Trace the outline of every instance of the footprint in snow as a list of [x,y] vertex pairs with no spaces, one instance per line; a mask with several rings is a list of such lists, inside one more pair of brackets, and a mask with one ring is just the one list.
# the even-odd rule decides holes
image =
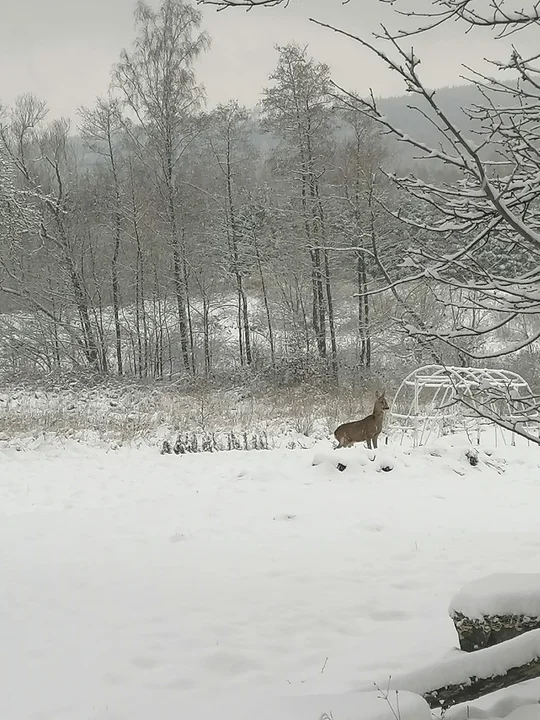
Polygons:
[[275,520],[289,521],[295,519],[297,515],[293,514],[284,513],[278,515],[273,518]]
[[160,666],[161,662],[151,657],[144,656],[140,656],[132,659],[132,664],[140,669],[145,670],[151,670]]
[[381,525],[375,524],[369,524],[365,526],[365,529],[372,532],[380,532],[385,528]]
[[117,686],[125,684],[126,680],[122,675],[114,673],[106,673],[102,678],[104,682],[110,685]]

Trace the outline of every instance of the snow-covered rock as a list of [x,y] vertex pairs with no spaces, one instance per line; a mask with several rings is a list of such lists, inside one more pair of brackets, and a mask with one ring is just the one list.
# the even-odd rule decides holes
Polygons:
[[480,619],[487,616],[506,615],[521,615],[529,617],[540,617],[540,574],[534,573],[498,573],[473,581],[462,588],[453,598],[449,607],[449,614],[453,617],[457,612],[467,617]]

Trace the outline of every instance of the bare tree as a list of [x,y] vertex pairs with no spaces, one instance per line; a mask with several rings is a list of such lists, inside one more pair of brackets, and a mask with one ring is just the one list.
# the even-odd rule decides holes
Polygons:
[[261,239],[266,241],[265,246],[272,246],[264,230],[270,229],[271,238],[272,228],[265,197],[261,194],[257,199],[252,191],[248,196],[242,214],[242,231],[244,240],[249,246],[253,254],[258,273],[266,320],[272,369],[276,368],[276,344],[271,310],[270,306],[268,282],[266,275],[265,251],[262,246]]
[[118,102],[114,100],[108,100],[98,99],[95,108],[91,110],[83,107],[80,111],[82,122],[80,128],[82,136],[87,145],[95,152],[105,157],[110,171],[113,198],[111,212],[112,216],[113,250],[111,261],[111,275],[112,297],[115,331],[117,367],[119,375],[123,375],[122,346],[122,335],[120,319],[120,298],[118,272],[118,266],[121,242],[122,224],[122,192],[119,171],[118,151],[119,135],[122,128]]
[[[421,105],[413,110],[418,112],[436,128],[440,138],[440,145],[431,147],[401,130],[390,122],[373,97],[362,99],[338,87],[349,99],[350,105],[377,122],[400,142],[412,146],[426,162],[453,168],[459,180],[451,186],[428,181],[414,176],[390,176],[404,192],[430,209],[433,218],[429,224],[422,215],[406,215],[388,206],[387,211],[411,227],[440,234],[454,248],[441,255],[417,245],[410,253],[410,272],[405,274],[388,273],[379,291],[391,289],[394,293],[428,279],[456,291],[449,296],[464,317],[462,324],[442,331],[421,321],[408,323],[407,329],[410,334],[432,342],[439,340],[476,360],[506,356],[517,352],[540,339],[540,332],[486,353],[476,353],[464,339],[490,335],[540,310],[540,155],[539,146],[540,92],[538,54],[519,49],[519,33],[527,28],[530,33],[540,27],[540,10],[535,2],[527,9],[516,9],[509,0],[439,0],[435,6],[421,12],[414,8],[414,0],[382,1],[393,6],[399,17],[400,30],[394,33],[383,27],[375,39],[367,39],[324,23],[317,23],[369,49],[402,78],[406,88]],[[514,43],[507,61],[493,61],[496,78],[470,68],[466,69],[468,79],[478,90],[477,102],[466,110],[474,133],[452,121],[440,106],[437,93],[425,85],[420,74],[420,60],[410,45],[411,37],[431,32],[446,22],[460,23],[464,33],[474,28],[488,32],[499,41],[512,35]],[[483,311],[480,325],[470,320],[475,309]],[[501,255],[514,260],[511,270],[500,262]],[[537,442],[538,438],[519,427],[517,431]],[[240,4],[231,0],[227,5]]]
[[[341,223],[346,229],[352,252],[356,262],[357,327],[360,344],[360,367],[371,367],[372,341],[371,314],[368,275],[373,276],[374,257],[371,247],[377,240],[376,218],[383,213],[375,200],[379,194],[377,184],[381,179],[379,169],[388,153],[377,126],[362,113],[347,106],[339,114],[348,133],[338,150],[337,164],[338,168],[338,184],[343,187],[345,210],[340,204],[341,216]],[[367,272],[371,266],[371,273]]]
[[246,159],[245,154],[247,146],[246,126],[249,112],[234,101],[226,105],[219,105],[210,118],[212,130],[209,134],[209,141],[223,180],[222,204],[225,217],[229,260],[229,271],[235,280],[238,306],[237,311],[237,321],[240,359],[241,365],[251,365],[253,360],[248,301],[245,286],[245,276],[248,271],[246,253],[242,248],[245,244],[239,221],[239,204],[242,199],[238,197],[241,184],[239,174],[246,169]]
[[331,363],[333,374],[337,376],[337,349],[328,245],[326,235],[325,213],[321,192],[321,179],[325,172],[324,155],[330,135],[331,99],[329,95],[330,75],[328,66],[316,62],[308,56],[306,49],[294,44],[282,47],[278,47],[279,56],[277,68],[270,78],[275,84],[265,90],[263,100],[265,124],[276,136],[283,139],[287,160],[278,161],[290,176],[289,182],[299,195],[297,203],[293,200],[293,208],[297,204],[311,265],[312,293],[312,322],[320,358],[327,358],[327,340],[330,333]]
[[[10,279],[9,292],[35,307],[40,312],[47,316],[55,326],[55,333],[60,324],[76,344],[75,357],[81,349],[87,365],[97,370],[106,370],[106,352],[100,344],[93,317],[92,303],[85,274],[85,245],[77,218],[76,163],[69,143],[69,122],[59,119],[43,128],[42,124],[47,112],[45,104],[30,95],[18,97],[7,123],[0,125],[0,142],[17,170],[26,192],[33,195],[40,216],[39,237],[28,237],[25,246],[20,246],[18,256],[9,264],[4,262],[4,269]],[[78,322],[78,330],[72,322],[70,313],[74,306]],[[60,304],[67,315],[62,321],[57,310]],[[52,274],[44,277],[47,270]],[[51,275],[56,282],[51,283]]]
[[[486,310],[481,328],[466,322],[443,333],[434,328],[410,327],[409,332],[431,339],[439,339],[478,360],[510,354],[537,340],[538,334],[501,349],[496,353],[478,354],[459,344],[462,339],[491,333],[513,322],[524,314],[536,314],[540,307],[540,275],[537,268],[540,251],[540,219],[538,201],[540,195],[538,135],[540,92],[534,58],[523,58],[515,47],[507,63],[496,63],[502,79],[493,79],[471,70],[468,77],[478,89],[478,102],[466,112],[475,124],[475,137],[451,121],[438,104],[436,91],[426,88],[419,74],[419,59],[413,51],[402,49],[399,39],[415,32],[428,32],[438,24],[454,18],[465,22],[465,29],[473,25],[498,29],[498,38],[540,22],[536,11],[515,13],[505,12],[504,3],[493,3],[491,11],[484,15],[476,10],[477,3],[446,0],[440,4],[445,11],[419,16],[414,10],[400,11],[410,18],[422,18],[425,24],[412,31],[403,30],[395,36],[384,30],[380,39],[390,44],[388,50],[359,38],[354,39],[371,48],[403,77],[408,89],[425,102],[420,110],[438,129],[442,140],[439,148],[428,147],[394,127],[379,110],[376,101],[349,97],[352,104],[385,127],[401,141],[414,146],[427,161],[444,164],[459,171],[461,178],[454,186],[438,185],[411,176],[391,178],[410,196],[427,204],[436,212],[430,230],[458,241],[457,249],[440,257],[421,247],[412,250],[413,272],[392,282],[392,287],[418,282],[428,277],[462,292],[456,295],[461,310]],[[413,227],[426,229],[425,218],[406,216],[389,211]],[[512,273],[504,272],[501,259],[514,258]],[[519,80],[504,79],[504,71],[519,73]]]
[[194,61],[209,45],[209,37],[203,32],[199,32],[201,13],[184,0],[164,0],[159,10],[155,11],[143,2],[139,2],[135,15],[139,32],[131,52],[123,51],[114,73],[115,84],[121,91],[126,106],[133,114],[137,124],[128,127],[134,146],[141,156],[150,159],[150,171],[154,174],[158,192],[162,199],[169,230],[175,292],[183,363],[186,370],[193,369],[193,349],[190,345],[190,336],[188,318],[188,291],[185,270],[185,249],[178,205],[181,201],[178,179],[179,164],[185,150],[200,130],[196,120],[196,114],[203,100],[203,90],[196,82],[193,67]]

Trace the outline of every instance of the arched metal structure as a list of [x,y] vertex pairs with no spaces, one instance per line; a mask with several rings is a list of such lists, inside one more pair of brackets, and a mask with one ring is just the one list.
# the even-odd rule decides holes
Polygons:
[[[464,431],[475,434],[475,440],[479,442],[481,431],[487,427],[492,428],[496,445],[500,437],[504,443],[505,434],[495,423],[479,414],[458,399],[462,397],[478,407],[479,397],[483,397],[484,408],[511,423],[519,421],[526,426],[518,409],[527,406],[526,398],[532,398],[531,388],[519,374],[507,370],[429,365],[416,369],[403,380],[393,400],[389,425],[389,434],[401,435],[400,442],[409,436],[414,446],[426,444],[431,436],[439,436]],[[533,422],[534,434],[538,433],[538,412]],[[512,432],[512,444],[516,440]]]

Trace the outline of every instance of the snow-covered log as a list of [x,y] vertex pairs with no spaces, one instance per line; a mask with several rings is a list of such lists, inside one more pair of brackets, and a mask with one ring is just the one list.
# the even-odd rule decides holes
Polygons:
[[450,603],[449,614],[453,621],[458,635],[461,649],[469,652],[495,645],[532,630],[540,629],[540,574],[495,574],[469,583],[457,593]]
[[422,695],[431,707],[449,707],[453,705],[474,700],[482,696],[524,681],[540,677],[540,630],[535,630],[498,645],[471,653],[460,653],[456,656],[409,673],[393,677],[390,686],[393,690],[405,690]]

